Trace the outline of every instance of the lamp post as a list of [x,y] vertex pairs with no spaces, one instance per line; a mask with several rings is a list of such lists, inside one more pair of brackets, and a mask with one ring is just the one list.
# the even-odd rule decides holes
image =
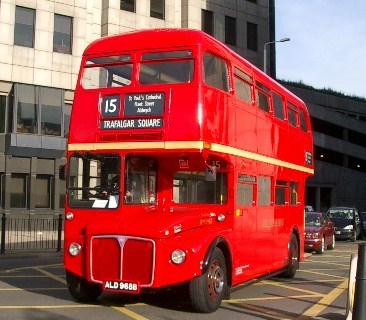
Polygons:
[[290,41],[290,38],[282,38],[282,39],[275,41],[268,42],[264,44],[264,65],[263,69],[264,73],[267,73],[267,45],[268,45],[278,42],[285,42]]

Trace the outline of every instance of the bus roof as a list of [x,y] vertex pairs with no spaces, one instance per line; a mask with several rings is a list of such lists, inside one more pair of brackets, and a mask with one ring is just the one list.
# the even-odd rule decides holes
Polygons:
[[120,34],[103,37],[91,43],[84,51],[84,56],[106,54],[113,53],[113,54],[126,52],[134,50],[140,50],[169,49],[178,47],[193,46],[202,44],[210,50],[214,50],[218,52],[229,60],[233,60],[243,65],[249,70],[257,76],[255,77],[266,85],[270,85],[272,88],[286,92],[287,96],[290,97],[299,104],[305,106],[304,102],[298,97],[266,74],[220,41],[200,30],[180,28],[161,28],[155,29],[137,30]]

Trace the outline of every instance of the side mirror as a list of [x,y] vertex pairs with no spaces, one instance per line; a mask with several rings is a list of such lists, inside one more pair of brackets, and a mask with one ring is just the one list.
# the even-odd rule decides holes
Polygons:
[[217,167],[215,166],[208,166],[205,171],[205,181],[216,181],[216,177]]
[[66,165],[61,165],[59,168],[59,179],[62,180],[66,180]]

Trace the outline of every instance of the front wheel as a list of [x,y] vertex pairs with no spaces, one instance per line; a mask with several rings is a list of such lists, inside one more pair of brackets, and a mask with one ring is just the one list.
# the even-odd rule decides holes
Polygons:
[[327,248],[327,249],[332,250],[336,249],[335,248],[335,237],[333,234],[332,238],[332,242],[331,243]]
[[320,247],[316,252],[318,254],[323,254],[325,250],[325,236],[322,236],[321,242],[321,246]]
[[92,302],[96,300],[100,296],[102,292],[102,288],[100,285],[88,282],[84,279],[71,273],[68,271],[66,271],[66,276],[67,286],[70,293],[72,297],[81,302]]
[[283,274],[284,277],[288,278],[292,278],[295,276],[296,272],[299,267],[299,246],[297,238],[295,234],[292,234],[291,239],[289,244],[288,255],[288,264]]
[[221,250],[216,247],[213,252],[209,262],[208,270],[202,275],[193,279],[189,283],[189,293],[190,301],[194,310],[198,312],[208,313],[216,311],[220,306],[227,289],[227,274],[225,258]]

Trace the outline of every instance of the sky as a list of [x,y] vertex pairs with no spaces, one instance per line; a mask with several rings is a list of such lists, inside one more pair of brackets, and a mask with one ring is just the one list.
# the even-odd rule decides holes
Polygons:
[[342,93],[366,98],[366,0],[275,0],[276,16],[276,40],[288,37],[292,40],[288,42],[276,43],[276,73],[277,79],[304,83],[318,89],[328,88]]

